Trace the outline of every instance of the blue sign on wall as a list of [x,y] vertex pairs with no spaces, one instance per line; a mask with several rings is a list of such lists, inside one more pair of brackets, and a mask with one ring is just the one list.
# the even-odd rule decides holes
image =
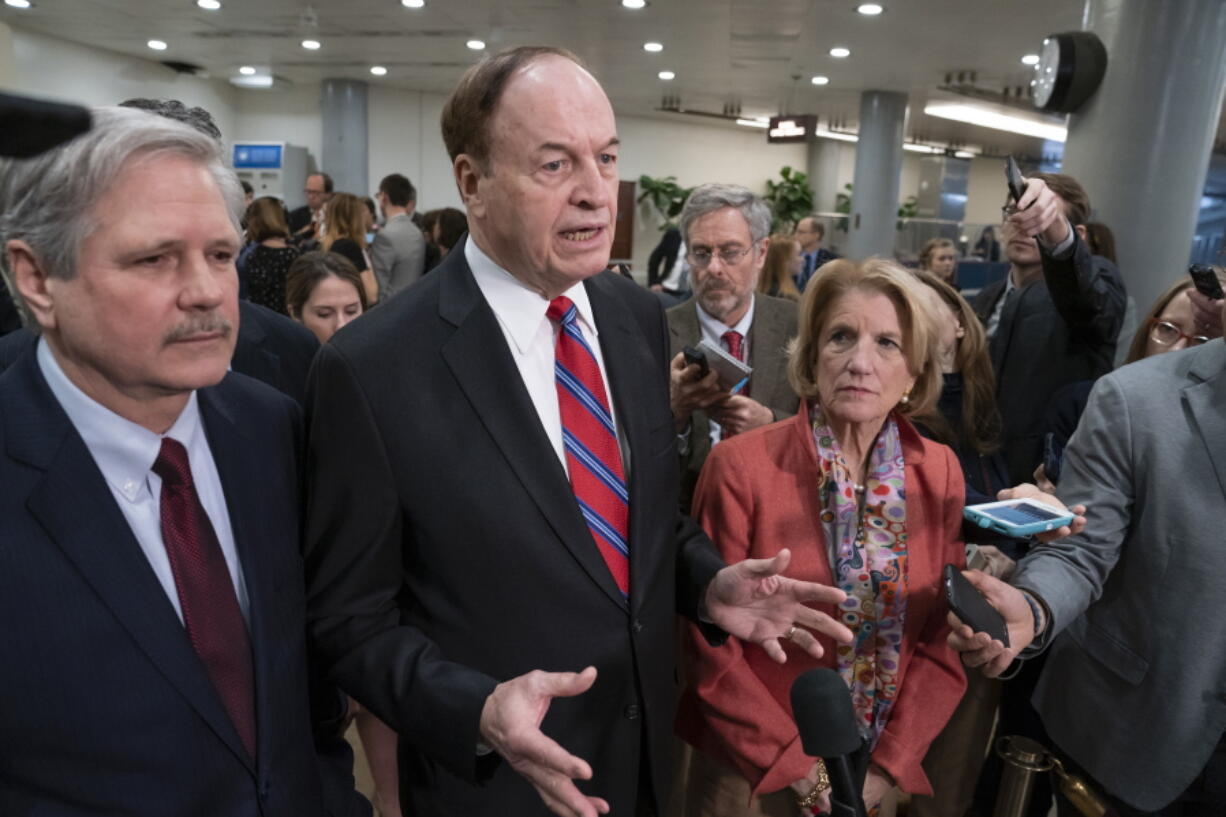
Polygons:
[[280,169],[282,165],[282,146],[278,144],[241,144],[234,144],[233,166],[237,169]]

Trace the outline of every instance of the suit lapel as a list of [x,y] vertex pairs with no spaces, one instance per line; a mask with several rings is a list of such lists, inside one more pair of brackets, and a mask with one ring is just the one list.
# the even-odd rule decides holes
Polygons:
[[9,425],[10,454],[44,471],[44,477],[35,485],[27,501],[27,508],[148,658],[252,772],[251,761],[242,744],[180,622],[89,451],[54,398],[38,370],[34,353],[23,356],[12,375],[25,382],[6,390],[4,412]]
[[487,432],[501,451],[512,473],[517,477],[567,550],[612,602],[624,611],[626,604],[581,515],[565,473],[542,426],[494,314],[481,293],[464,258],[462,243],[451,252],[441,269],[440,316],[456,327],[454,333],[442,346],[442,356]]
[[269,563],[268,545],[286,536],[286,532],[269,529],[271,520],[282,517],[270,511],[266,504],[271,498],[252,488],[265,482],[259,476],[269,468],[267,448],[243,432],[225,402],[223,385],[198,392],[201,418],[221,483],[249,602],[248,621],[255,684],[257,731],[257,754],[261,766],[268,762],[272,729],[268,719],[272,709],[270,672],[267,657],[272,650],[268,613],[278,578]]
[[649,494],[645,474],[653,454],[647,445],[650,430],[644,396],[660,386],[658,366],[646,346],[632,314],[603,274],[587,280],[586,287],[599,331],[599,340],[617,420],[629,451],[631,601],[636,611],[648,592],[641,582],[649,577],[660,575],[658,561],[663,555],[660,549],[645,546],[659,533],[648,529],[648,520],[661,518],[648,510],[657,499]]
[[1222,492],[1226,495],[1226,341],[1216,340],[1194,353],[1197,357],[1190,370],[1192,379],[1198,381],[1183,390],[1183,397],[1195,426],[1200,434]]

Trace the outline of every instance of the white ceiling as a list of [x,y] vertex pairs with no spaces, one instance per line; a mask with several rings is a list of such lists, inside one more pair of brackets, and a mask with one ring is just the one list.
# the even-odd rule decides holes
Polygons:
[[[995,152],[1039,153],[1040,141],[924,116],[922,106],[952,72],[976,72],[978,85],[992,90],[1028,84],[1030,71],[1019,58],[1036,51],[1045,34],[1079,28],[1082,4],[1073,0],[881,0],[886,13],[871,18],[856,13],[857,0],[650,0],[645,10],[626,10],[618,0],[427,0],[424,8],[410,11],[397,0],[224,0],[221,11],[201,11],[192,0],[34,0],[34,8],[21,12],[0,5],[0,19],[15,26],[143,58],[197,63],[214,77],[231,77],[242,64],[270,65],[275,75],[297,84],[312,84],[326,78],[351,78],[403,89],[448,92],[462,71],[481,57],[464,44],[470,37],[485,40],[488,51],[521,44],[551,44],[573,49],[602,81],[620,114],[672,116],[654,113],[665,94],[678,95],[684,108],[721,112],[726,104],[739,104],[746,117],[784,112],[818,114],[823,125],[843,121],[854,128],[861,91],[874,88],[910,94],[909,138],[942,142],[955,140]],[[850,59],[834,59],[827,54],[836,44],[851,49]],[[299,43],[308,36],[324,43],[319,51],[305,51]],[[663,53],[650,54],[641,48],[648,39],[664,43]],[[152,52],[145,43],[154,37],[170,44],[165,52]],[[827,75],[831,83],[819,89],[808,81],[815,74]],[[370,76],[373,63],[388,67],[386,77]],[[677,72],[676,80],[664,82],[656,74],[665,69]]]

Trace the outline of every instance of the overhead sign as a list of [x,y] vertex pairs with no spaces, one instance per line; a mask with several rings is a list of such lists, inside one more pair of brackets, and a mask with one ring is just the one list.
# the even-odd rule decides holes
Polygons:
[[768,133],[768,143],[800,143],[807,142],[813,139],[817,125],[817,115],[797,115],[795,116],[775,116],[770,119]]

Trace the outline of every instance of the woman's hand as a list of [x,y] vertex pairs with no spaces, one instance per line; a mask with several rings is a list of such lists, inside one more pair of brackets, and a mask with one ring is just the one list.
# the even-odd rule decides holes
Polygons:
[[[790,786],[796,797],[798,803],[808,797],[818,785],[820,761],[814,763],[805,777],[793,782]],[[820,794],[813,806],[818,813],[830,811],[830,791],[828,787]],[[806,809],[806,813],[813,810]]]
[[866,809],[871,810],[878,806],[884,797],[894,786],[894,782],[882,768],[875,764],[870,764],[867,772],[862,794],[863,801]]

